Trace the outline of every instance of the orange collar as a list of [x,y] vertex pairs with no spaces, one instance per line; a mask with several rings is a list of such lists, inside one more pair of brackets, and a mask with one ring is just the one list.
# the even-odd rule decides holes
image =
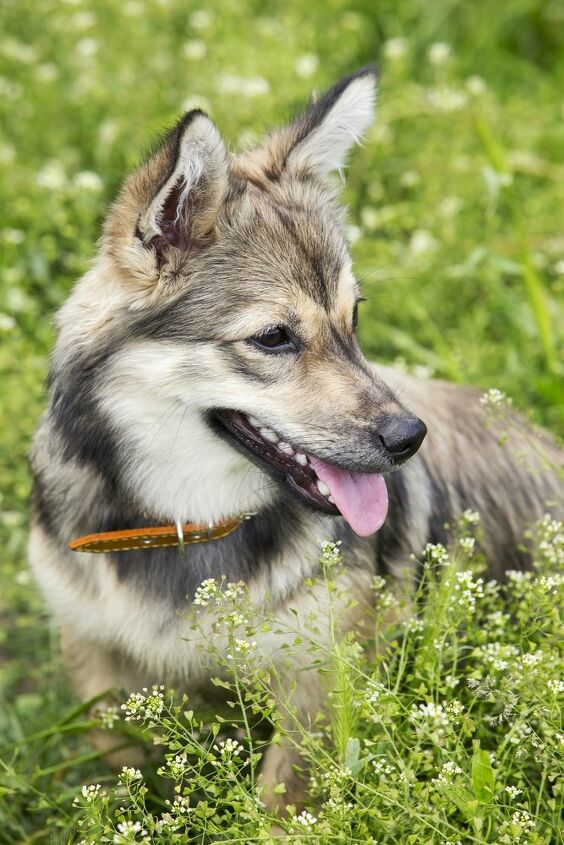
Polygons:
[[71,550],[80,552],[103,553],[178,546],[180,555],[184,556],[185,545],[207,542],[225,537],[232,533],[245,521],[253,517],[254,513],[245,513],[216,523],[202,524],[191,523],[142,528],[91,534],[73,540],[68,544]]

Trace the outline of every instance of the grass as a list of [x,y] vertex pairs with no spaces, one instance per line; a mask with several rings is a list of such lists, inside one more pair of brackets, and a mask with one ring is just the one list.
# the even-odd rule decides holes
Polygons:
[[[564,246],[559,214],[564,200],[564,131],[561,96],[564,79],[564,34],[562,6],[548,0],[515,0],[511,3],[397,0],[278,4],[248,0],[210,0],[201,8],[176,0],[127,0],[119,5],[105,0],[4,0],[0,9],[0,181],[2,193],[0,247],[0,428],[2,631],[0,635],[0,842],[73,843],[76,820],[84,811],[71,805],[82,783],[102,782],[111,801],[113,776],[96,757],[84,734],[89,720],[73,700],[58,666],[56,637],[26,569],[25,552],[29,475],[25,453],[44,402],[43,383],[54,336],[50,318],[89,262],[103,216],[125,172],[136,163],[157,132],[194,104],[206,106],[235,147],[251,142],[266,126],[282,122],[305,98],[366,61],[377,61],[383,70],[378,123],[351,163],[345,192],[356,267],[368,300],[361,315],[361,339],[368,356],[429,374],[504,390],[521,409],[557,432],[563,422],[561,343]],[[372,759],[355,776],[356,806],[370,806],[368,828],[349,841],[404,842],[407,829],[418,841],[559,842],[552,820],[560,799],[548,782],[552,771],[529,752],[524,761],[508,755],[503,777],[511,772],[538,827],[529,834],[504,831],[498,793],[505,781],[495,774],[493,796],[484,804],[490,769],[480,751],[497,743],[481,717],[484,698],[474,703],[467,690],[460,698],[476,729],[447,757],[463,770],[466,802],[477,801],[482,827],[452,798],[428,786],[443,758],[424,756],[430,747],[421,745],[417,789],[390,797],[375,775]],[[453,697],[438,676],[418,695],[419,668],[400,676],[397,655],[385,683],[395,750],[386,766],[399,766],[415,729],[409,718],[393,719],[433,696]],[[522,640],[506,624],[497,641],[524,654],[531,643],[553,655],[541,623]],[[363,728],[344,730],[334,748],[367,757],[375,737]],[[395,651],[412,667],[427,665],[428,647],[405,638]],[[531,690],[520,690],[519,717],[545,719]],[[462,626],[458,638],[466,655],[483,646],[477,626]],[[356,677],[361,691],[371,669],[355,658],[344,677]],[[164,798],[157,775],[148,786],[152,813]],[[447,825],[440,834],[416,825],[438,817]],[[373,820],[402,805],[385,830]],[[326,804],[332,785],[324,782],[317,789]],[[556,728],[542,740],[554,750]],[[320,765],[321,750],[310,752]]]

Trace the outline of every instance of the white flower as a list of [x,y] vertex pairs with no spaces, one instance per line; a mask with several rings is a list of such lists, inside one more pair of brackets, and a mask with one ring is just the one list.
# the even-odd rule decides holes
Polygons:
[[408,43],[406,39],[399,37],[395,37],[384,42],[383,47],[383,52],[386,58],[392,61],[399,60],[406,56],[408,49]]
[[123,766],[120,774],[120,778],[124,781],[142,780],[142,774],[140,770],[133,767]]
[[67,182],[65,172],[62,164],[57,160],[49,160],[36,175],[36,182],[40,187],[52,190],[59,190],[65,187]]
[[554,272],[560,275],[564,275],[564,259],[560,260],[555,263],[553,268]]
[[409,716],[409,720],[413,723],[423,724],[427,723],[428,727],[431,729],[441,728],[447,726],[449,722],[447,714],[444,708],[441,704],[437,704],[430,702],[412,706]]
[[462,549],[468,556],[472,556],[475,550],[475,544],[476,542],[474,537],[463,537],[459,539],[459,544]]
[[98,711],[96,714],[100,720],[102,727],[107,730],[113,729],[115,722],[119,721],[120,715],[117,707],[112,705]]
[[437,241],[429,231],[421,229],[417,229],[412,233],[409,244],[409,251],[414,257],[428,254],[436,250],[437,246],[438,246]]
[[118,845],[123,845],[126,843],[135,842],[137,834],[144,838],[148,837],[148,832],[144,829],[139,821],[125,821],[117,824],[118,833],[115,834],[112,841]]
[[203,581],[196,591],[193,603],[198,606],[205,607],[218,596],[218,585],[215,579],[211,578]]
[[297,75],[303,78],[309,78],[315,73],[319,65],[319,58],[314,54],[304,54],[297,59],[295,63],[295,68]]
[[480,399],[480,404],[484,406],[495,407],[505,404],[511,404],[512,400],[502,391],[496,388],[490,388],[487,392],[482,395]]
[[448,86],[443,86],[439,88],[429,90],[427,94],[428,101],[432,108],[440,112],[447,112],[458,111],[464,108],[468,102],[468,97],[465,92]]
[[79,56],[86,58],[90,58],[97,54],[99,44],[97,40],[93,38],[83,38],[77,42],[75,49]]
[[43,82],[51,82],[57,79],[59,75],[59,70],[55,64],[50,62],[38,65],[35,71],[35,76],[38,81]]
[[97,192],[101,191],[103,187],[103,183],[100,177],[94,171],[81,171],[74,176],[73,183],[76,188],[87,191]]
[[25,235],[23,231],[19,229],[11,228],[7,228],[2,231],[2,238],[5,243],[15,245],[21,244],[25,239]]
[[237,741],[229,738],[224,741],[221,741],[217,744],[213,746],[214,750],[218,752],[222,758],[236,757],[240,756],[241,752],[244,751],[244,747]]
[[437,544],[427,543],[423,551],[425,557],[427,561],[438,566],[444,566],[448,565],[449,561],[448,553],[445,547],[439,543]]
[[509,785],[505,787],[505,791],[510,797],[510,798],[514,799],[520,795],[521,793],[522,795],[522,790],[514,786]]
[[303,826],[308,827],[313,827],[317,822],[317,818],[308,812],[304,810],[295,819],[296,822]]
[[223,73],[219,78],[217,85],[219,91],[223,94],[237,94],[245,97],[252,98],[263,95],[268,94],[270,89],[268,81],[261,77],[253,77],[247,78],[229,73]]
[[486,88],[486,84],[483,78],[477,75],[472,75],[467,78],[465,83],[468,91],[474,96],[479,96],[485,92]]
[[432,783],[439,787],[452,784],[457,775],[461,775],[463,773],[461,768],[452,761],[448,761],[443,764],[437,777],[432,779]]
[[427,54],[429,62],[435,65],[442,65],[450,58],[452,50],[450,44],[443,42],[436,42],[429,47]]
[[188,40],[183,47],[183,55],[191,61],[198,61],[202,59],[206,56],[207,50],[206,44],[200,40]]
[[[90,785],[83,785],[81,788],[81,793],[82,797],[86,803],[91,804],[95,802],[100,797],[104,796],[106,794],[101,791],[101,784],[92,784]],[[79,806],[79,799],[75,798],[72,805]]]
[[553,695],[558,695],[564,693],[564,680],[555,679],[547,681],[547,686]]
[[208,28],[212,22],[213,18],[213,14],[209,11],[205,9],[201,9],[193,12],[189,18],[189,23],[195,30],[202,30]]
[[402,187],[411,188],[417,186],[421,181],[421,176],[417,171],[413,170],[407,170],[400,175],[399,182]]
[[151,720],[158,720],[162,713],[164,706],[164,685],[153,685],[151,691],[144,687],[142,692],[136,692],[131,694],[125,704],[121,705],[121,709],[125,711],[125,721],[150,719]]

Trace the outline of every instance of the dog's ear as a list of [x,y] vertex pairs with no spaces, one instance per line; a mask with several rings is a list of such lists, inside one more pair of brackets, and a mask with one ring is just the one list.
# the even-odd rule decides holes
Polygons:
[[240,158],[242,169],[248,168],[252,174],[259,166],[262,178],[277,181],[285,174],[311,174],[323,180],[333,171],[342,171],[351,147],[359,143],[374,118],[377,82],[377,73],[375,67],[367,66],[340,81],[310,105],[308,109],[288,126],[270,136],[258,150]]
[[[182,254],[202,248],[213,235],[214,224],[228,189],[228,154],[224,143],[216,127],[209,117],[198,109],[185,115],[173,130],[167,134],[156,150],[126,181],[105,225],[105,243],[110,253],[122,268],[135,276],[151,275],[154,279],[162,264],[169,259],[177,262]],[[143,286],[151,284],[146,277]]]
[[[213,122],[203,113],[197,110],[187,114],[167,138],[160,153],[146,163],[147,174],[154,187],[148,191],[147,204],[141,211],[138,222],[138,231],[145,243],[151,242],[163,246],[189,247],[191,241],[199,241],[206,237],[211,231],[227,190],[227,152],[223,141]],[[165,173],[161,171],[165,162]]]

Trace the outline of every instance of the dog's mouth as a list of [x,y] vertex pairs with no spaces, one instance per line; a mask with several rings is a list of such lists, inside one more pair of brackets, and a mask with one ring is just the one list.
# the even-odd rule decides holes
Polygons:
[[215,430],[226,436],[257,464],[288,485],[293,493],[317,510],[333,515],[342,515],[358,535],[367,536],[378,530],[386,519],[388,504],[386,484],[381,474],[351,472],[334,464],[330,464],[313,455],[300,451],[254,417],[238,411],[226,410],[217,410],[212,414]]

